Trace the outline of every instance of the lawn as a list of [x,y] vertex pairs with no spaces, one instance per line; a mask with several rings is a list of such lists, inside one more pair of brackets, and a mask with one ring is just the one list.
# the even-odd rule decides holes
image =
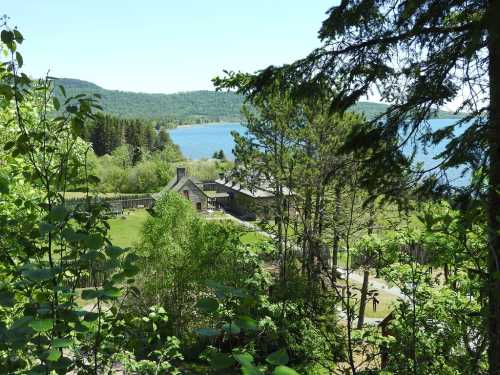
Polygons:
[[254,231],[249,231],[244,234],[240,237],[241,241],[243,244],[254,245],[265,243],[270,241],[270,238],[261,233]]
[[377,298],[379,302],[377,306],[377,310],[375,313],[373,310],[373,305],[372,300],[368,301],[366,307],[365,316],[369,318],[384,318],[393,310],[393,306],[397,299],[394,295],[388,293],[382,290],[377,290],[378,293]]
[[[373,302],[371,298],[366,302],[365,316],[368,318],[385,318],[393,309],[394,305],[397,301],[397,297],[383,289],[379,289],[375,288],[371,285],[369,285],[369,290],[376,289],[377,296],[376,297],[379,302],[376,307],[376,311],[373,311]],[[359,303],[361,284],[356,282],[350,282],[352,296],[357,303]],[[339,284],[345,286],[345,280],[338,280]],[[356,307],[356,312],[358,311],[358,307]]]
[[110,237],[113,244],[122,247],[131,247],[139,240],[142,227],[149,216],[149,213],[144,209],[126,211],[122,216],[109,220],[110,228]]

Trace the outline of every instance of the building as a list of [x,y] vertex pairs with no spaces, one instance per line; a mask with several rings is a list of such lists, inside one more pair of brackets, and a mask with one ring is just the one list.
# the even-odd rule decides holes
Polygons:
[[[239,183],[231,180],[220,174],[218,180],[200,182],[195,178],[187,175],[186,168],[182,167],[178,167],[175,176],[160,193],[155,195],[156,200],[163,192],[170,191],[174,191],[179,193],[192,202],[193,206],[199,211],[206,211],[209,209],[223,209],[245,220],[255,220],[256,218],[269,219],[273,219],[275,215],[274,211],[275,197],[269,188],[263,186],[251,189],[243,186]],[[284,193],[288,196],[291,195],[287,188]]]
[[[275,217],[275,196],[268,184],[262,183],[259,187],[249,188],[238,182],[231,180],[220,174],[219,179],[215,180],[217,197],[217,203],[227,210],[242,218],[251,220],[256,218],[271,219]],[[285,188],[284,191],[285,196],[290,197],[291,195],[289,190]],[[287,202],[291,203],[290,198]]]
[[184,167],[177,167],[176,174],[162,191],[159,195],[167,191],[174,191],[181,194],[193,204],[197,211],[206,211],[209,207],[213,207],[215,197],[209,197],[210,193],[205,191],[203,183],[197,180],[196,178],[188,176]]

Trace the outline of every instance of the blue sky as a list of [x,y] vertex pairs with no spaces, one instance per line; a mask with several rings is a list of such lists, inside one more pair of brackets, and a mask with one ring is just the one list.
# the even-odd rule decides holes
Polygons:
[[338,0],[254,0],[250,1],[234,0],[145,0],[141,1],[121,0],[89,0],[85,1],[67,0],[22,0],[3,3],[0,13],[9,15],[11,26],[18,26],[26,39],[21,49],[25,62],[25,70],[33,76],[41,76],[50,69],[50,75],[88,80],[108,89],[165,93],[212,88],[211,78],[221,73],[223,69],[252,72],[272,64],[283,64],[304,56],[319,44],[317,33],[328,9],[336,4]]

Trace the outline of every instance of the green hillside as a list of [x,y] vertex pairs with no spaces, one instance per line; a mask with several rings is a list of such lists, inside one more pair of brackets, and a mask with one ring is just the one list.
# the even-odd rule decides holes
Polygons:
[[[65,87],[68,95],[74,95],[82,93],[99,93],[102,97],[101,103],[105,112],[122,117],[129,118],[157,119],[168,120],[175,124],[182,124],[227,121],[238,121],[242,119],[240,112],[243,101],[242,97],[232,92],[198,91],[184,92],[172,94],[155,94],[131,92],[105,89],[93,83],[76,79],[60,78],[56,81]],[[368,118],[372,118],[386,109],[387,105],[379,103],[361,102],[354,106],[356,110],[365,114]],[[457,117],[447,112],[440,112],[437,117],[442,118]]]
[[240,110],[243,101],[241,97],[233,93],[209,91],[195,91],[170,94],[159,94],[141,93],[112,90],[108,90],[89,82],[75,79],[59,78],[56,83],[64,86],[68,95],[75,95],[81,93],[96,93],[102,95],[101,104],[105,112],[122,117],[131,118],[156,119],[171,120],[177,123],[192,123],[226,121],[237,121],[241,119]]

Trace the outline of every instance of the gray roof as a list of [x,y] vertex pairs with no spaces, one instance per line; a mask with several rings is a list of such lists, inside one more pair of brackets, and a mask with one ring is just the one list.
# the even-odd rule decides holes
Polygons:
[[168,191],[174,191],[179,192],[184,185],[189,181],[194,185],[205,195],[206,195],[203,189],[203,185],[200,181],[195,178],[189,176],[185,176],[183,177],[179,180],[177,180],[177,176],[174,176],[165,187],[159,193],[155,194],[154,198],[156,198]]
[[[215,182],[233,190],[254,198],[265,198],[274,197],[274,193],[271,192],[270,189],[262,186],[258,188],[252,188],[252,189],[242,186],[240,183],[224,179],[216,179]],[[286,195],[292,195],[288,188],[283,188],[283,193]]]

